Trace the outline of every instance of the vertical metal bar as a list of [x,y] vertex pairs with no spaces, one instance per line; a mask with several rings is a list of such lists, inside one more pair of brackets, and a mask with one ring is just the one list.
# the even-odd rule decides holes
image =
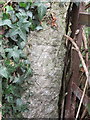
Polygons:
[[[66,100],[64,101],[66,101],[65,108],[65,118],[70,118],[71,116],[71,99],[72,95],[71,86],[73,80],[75,79],[78,80],[76,79],[78,75],[77,76],[75,75],[79,73],[75,70],[78,68],[74,68],[78,66],[79,62],[79,58],[76,52],[77,51],[72,51],[73,60],[71,61],[73,61],[71,71],[72,69],[72,76],[70,80],[68,85],[67,92]],[[71,32],[71,37],[74,38],[76,29],[77,29],[78,23],[79,10],[79,6],[78,6],[74,3],[73,2],[72,13],[71,19],[72,19],[71,23],[72,23],[71,28],[72,34]]]

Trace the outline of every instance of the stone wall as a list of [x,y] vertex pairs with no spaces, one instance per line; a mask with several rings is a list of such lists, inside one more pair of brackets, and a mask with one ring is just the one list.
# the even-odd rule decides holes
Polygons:
[[[68,7],[60,7],[60,3],[53,3],[50,9],[48,9],[47,14],[47,16],[54,12],[55,17],[56,15],[57,20],[56,22],[58,26],[57,28],[51,28],[51,26],[49,25],[45,25],[44,30],[38,32],[36,31],[30,33],[28,40],[31,46],[29,50],[30,56],[29,54],[29,58],[31,62],[31,66],[33,69],[33,77],[31,77],[29,81],[32,83],[29,87],[28,91],[23,95],[23,100],[27,102],[30,102],[29,109],[29,111],[24,112],[23,115],[26,118],[58,118],[58,102],[60,89],[61,85],[61,81],[64,64],[64,59],[65,53],[64,42],[65,42],[62,38],[65,33],[65,19],[67,8]],[[26,99],[26,96],[29,92],[30,96],[28,99]],[[31,94],[32,92],[32,96]]]

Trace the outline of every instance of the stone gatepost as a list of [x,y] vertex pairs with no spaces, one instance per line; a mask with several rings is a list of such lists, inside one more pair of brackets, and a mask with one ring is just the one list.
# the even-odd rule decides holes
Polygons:
[[[66,7],[60,6],[60,3],[52,3],[52,5],[50,9],[48,9],[47,14],[48,17],[51,13],[54,13],[55,17],[57,18],[56,23],[58,27],[53,29],[52,27],[51,29],[51,25],[45,25],[44,29],[42,31],[36,32],[38,31],[31,32],[29,36],[28,41],[30,43],[31,47],[30,46],[29,51],[30,53],[29,58],[31,62],[31,66],[33,70],[33,77],[31,77],[29,81],[33,83],[29,86],[29,87],[28,91],[25,93],[23,98],[25,102],[30,102],[29,109],[29,111],[24,112],[23,115],[26,118],[58,118],[58,102],[62,76],[64,64],[65,50],[63,36],[65,33],[65,20],[67,9],[67,5]],[[29,93],[29,94],[32,93],[32,94],[27,100],[25,96]]]

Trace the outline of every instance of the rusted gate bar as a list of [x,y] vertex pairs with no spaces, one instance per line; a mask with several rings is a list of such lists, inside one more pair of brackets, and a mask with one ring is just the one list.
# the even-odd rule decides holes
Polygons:
[[90,26],[90,13],[80,12],[79,15],[79,23],[83,25]]
[[[69,42],[71,41],[69,41],[66,47],[67,47],[67,50],[65,59],[65,63],[63,75],[62,80],[63,81],[61,86],[60,97],[62,105],[61,106],[61,113],[60,111],[61,118],[65,119],[66,118],[71,118],[71,119],[75,117],[76,103],[76,101],[77,97],[80,101],[83,92],[79,87],[79,81],[80,73],[79,69],[80,61],[78,54],[76,51],[71,49],[72,48],[72,44]],[[75,41],[79,48],[81,48],[81,46],[83,39],[82,35],[83,29],[83,25],[89,25],[90,23],[87,23],[90,21],[86,20],[90,17],[90,15],[84,12],[85,8],[85,5],[82,1],[79,6],[74,3],[70,3],[70,5],[67,14],[68,12],[66,22],[67,25],[66,28],[66,35],[68,32],[69,22],[71,22],[71,27],[70,25],[71,30],[71,34],[70,37]],[[87,103],[90,102],[90,97],[89,99],[87,95],[86,94],[83,101],[83,105],[86,106]],[[70,7],[72,7],[72,11],[70,11]],[[82,20],[84,16],[85,16],[84,20]],[[83,17],[81,16],[84,15]],[[67,96],[66,94],[67,92]],[[64,97],[64,101],[63,99]]]
[[[81,99],[83,91],[73,82],[72,83],[72,91],[79,100]],[[83,100],[83,105],[86,107],[87,104],[90,103],[90,97],[89,99],[87,95],[86,94]]]
[[[65,101],[66,101],[65,106],[65,113],[64,117],[67,118],[71,118],[72,117],[73,119],[74,115],[74,113],[75,111],[73,107],[73,111],[71,107],[72,102],[71,98],[72,100],[72,90],[71,89],[72,85],[72,81],[77,80],[78,80],[79,74],[79,70],[78,72],[79,68],[78,67],[80,66],[78,66],[80,63],[80,61],[76,51],[72,51],[72,55],[70,56],[73,56],[72,61],[73,62],[71,67],[72,75],[68,83],[67,87],[68,87],[66,91],[67,93],[67,95]],[[72,26],[71,24],[71,28],[72,34],[71,32],[71,37],[74,38],[76,29],[78,28],[78,20],[80,7],[73,3],[72,11],[71,18],[72,21],[71,22]],[[74,95],[74,99],[73,100],[75,105],[75,103],[76,98]]]
[[[80,60],[77,52],[73,50],[70,51],[72,51],[71,54],[71,60],[72,58],[71,64],[71,68],[72,74],[71,79],[70,77],[67,87],[68,85],[67,91],[66,89],[67,95],[65,101],[66,101],[65,106],[65,118],[74,118],[75,116],[76,100],[77,97],[80,100],[83,91],[78,87],[79,83],[79,77],[80,73],[79,70]],[[82,2],[83,3],[80,3],[79,7],[75,4],[73,3],[72,11],[71,20],[71,30],[72,32],[70,37],[74,38],[74,40],[77,44],[79,48],[81,48],[82,40],[83,40],[82,35],[83,29],[83,25],[88,25],[89,27],[89,23],[90,24],[88,20],[90,20],[90,15],[84,12],[85,6],[86,5]],[[89,100],[88,96],[85,95],[83,103],[83,105],[87,106],[86,105],[89,101],[90,103],[90,98]],[[75,33],[78,29],[80,31],[77,34]]]

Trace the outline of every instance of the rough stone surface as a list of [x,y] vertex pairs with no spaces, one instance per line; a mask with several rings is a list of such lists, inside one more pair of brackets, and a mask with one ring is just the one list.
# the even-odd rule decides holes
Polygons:
[[[55,15],[57,19],[56,24],[57,22],[58,27],[54,29],[49,25],[44,27],[44,30],[37,32],[35,31],[30,33],[30,35],[28,39],[29,44],[30,42],[31,48],[30,46],[29,53],[30,53],[29,58],[31,62],[31,66],[33,69],[33,77],[30,78],[29,82],[33,81],[29,88],[27,92],[23,95],[23,100],[27,102],[30,102],[29,109],[29,111],[24,112],[23,115],[26,118],[58,118],[58,101],[60,88],[61,84],[62,72],[63,72],[64,60],[65,52],[63,36],[65,33],[65,18],[66,10],[68,9],[61,7],[60,9],[59,3],[53,3],[51,9],[48,10],[47,15],[48,15],[53,12],[54,12]],[[27,94],[29,94],[31,95],[27,100],[26,98]],[[32,95],[31,94],[32,92]]]

